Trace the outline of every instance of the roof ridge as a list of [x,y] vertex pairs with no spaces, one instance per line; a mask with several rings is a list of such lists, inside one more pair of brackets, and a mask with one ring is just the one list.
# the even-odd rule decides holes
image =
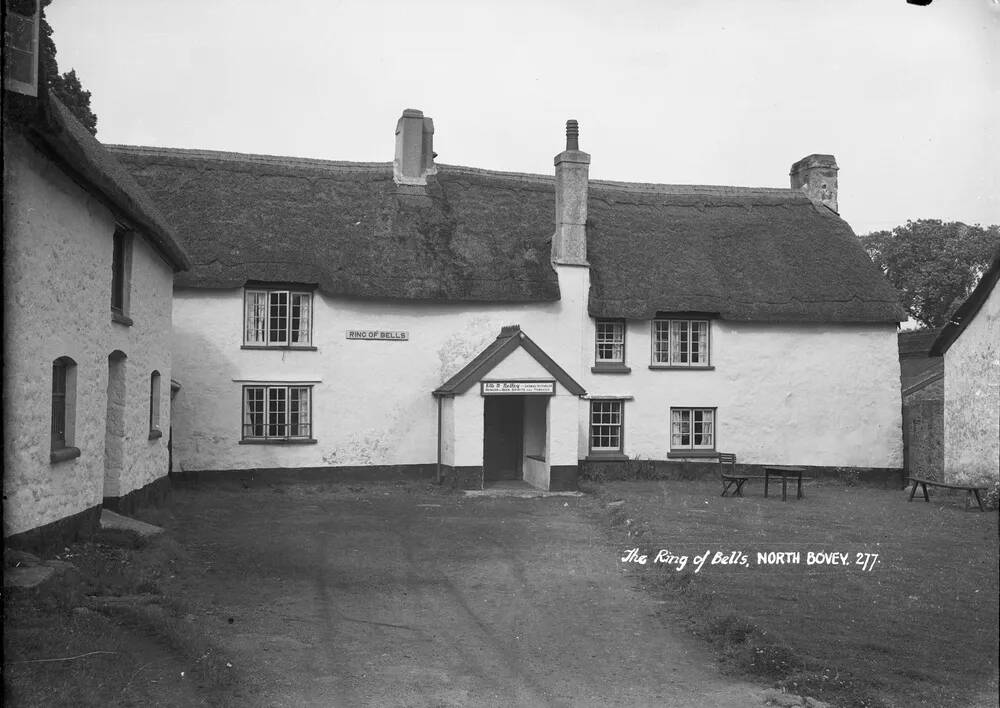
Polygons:
[[[126,145],[108,143],[103,146],[116,153],[162,157],[188,157],[198,159],[210,159],[231,162],[249,162],[290,167],[297,166],[306,166],[350,170],[383,170],[391,167],[393,162],[361,162],[328,160],[324,159],[200,149]],[[796,196],[807,199],[802,191],[789,188],[749,187],[726,185],[693,185],[618,181],[591,179],[590,187],[607,188],[639,193],[680,195],[745,196]],[[498,177],[542,184],[554,184],[555,175],[496,170],[438,163],[436,167],[441,171],[448,173]]]
[[799,190],[788,188],[764,187],[749,187],[730,185],[665,184],[661,183],[641,183],[600,180],[591,180],[590,185],[627,191],[660,194],[683,195],[697,195],[768,196],[800,197],[805,200],[809,200],[807,196]]
[[362,162],[340,161],[290,156],[284,156],[199,149],[125,145],[108,143],[103,146],[116,153],[165,157],[187,157],[236,162],[253,162],[263,164],[290,166],[296,165],[359,169],[384,169],[392,167],[392,162]]
[[[749,187],[730,185],[700,185],[634,182],[627,182],[612,180],[591,179],[588,184],[592,187],[601,187],[636,192],[660,194],[693,195],[704,194],[708,195],[759,196],[787,196],[798,197],[807,202],[808,198],[801,190],[778,187]],[[438,169],[452,173],[488,176],[498,176],[506,178],[516,178],[528,182],[553,183],[555,179],[554,175],[544,175],[535,173],[513,172],[446,164],[437,164]]]

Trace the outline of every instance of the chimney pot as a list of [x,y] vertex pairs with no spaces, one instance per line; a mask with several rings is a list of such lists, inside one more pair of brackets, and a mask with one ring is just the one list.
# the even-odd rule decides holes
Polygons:
[[571,119],[566,122],[566,151],[575,151],[579,150],[579,126],[577,120]]

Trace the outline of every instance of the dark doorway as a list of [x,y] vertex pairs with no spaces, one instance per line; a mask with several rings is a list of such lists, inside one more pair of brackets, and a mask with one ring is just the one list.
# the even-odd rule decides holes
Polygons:
[[484,398],[484,482],[522,479],[522,457],[524,406],[523,396],[493,396]]

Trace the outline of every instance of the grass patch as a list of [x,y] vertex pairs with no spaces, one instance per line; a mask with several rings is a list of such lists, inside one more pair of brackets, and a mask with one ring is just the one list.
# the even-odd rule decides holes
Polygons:
[[55,558],[72,563],[80,572],[85,594],[96,595],[162,594],[162,583],[183,572],[190,560],[188,552],[172,538],[165,534],[154,538],[141,549],[129,548],[94,541],[80,542],[66,549]]
[[64,549],[56,559],[70,562],[79,570],[66,578],[61,588],[39,595],[22,595],[4,600],[4,698],[7,705],[30,706],[69,705],[79,706],[206,705],[239,705],[229,697],[240,688],[235,670],[198,626],[188,620],[183,602],[169,594],[172,581],[182,574],[198,572],[187,551],[169,536],[158,536],[141,549],[125,548],[93,541],[77,543]]
[[[746,498],[720,498],[716,482],[639,481],[599,484],[598,499],[624,503],[607,506],[611,529],[625,548],[639,548],[649,563],[632,565],[638,582],[667,599],[664,609],[673,623],[679,620],[715,645],[726,669],[762,679],[788,690],[839,705],[864,707],[966,705],[995,694],[997,673],[998,599],[997,515],[963,511],[960,498],[943,497],[936,503],[907,503],[905,491],[850,487],[839,483],[810,484],[803,499],[782,503],[779,497],[763,498],[760,488],[750,488]],[[808,551],[846,553],[847,565],[807,565]],[[799,562],[758,564],[757,552],[799,553]],[[652,562],[660,549],[688,559],[685,565]],[[746,555],[747,564],[712,564],[719,552],[723,558],[734,552]],[[855,564],[858,554],[879,554],[871,570]],[[710,553],[697,573],[694,559]]]

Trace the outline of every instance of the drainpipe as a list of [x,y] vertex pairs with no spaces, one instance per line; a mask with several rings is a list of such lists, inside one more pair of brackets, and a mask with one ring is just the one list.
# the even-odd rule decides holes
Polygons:
[[437,453],[436,476],[437,485],[441,483],[441,469],[442,447],[442,397],[438,395],[437,400],[438,404],[437,425]]

